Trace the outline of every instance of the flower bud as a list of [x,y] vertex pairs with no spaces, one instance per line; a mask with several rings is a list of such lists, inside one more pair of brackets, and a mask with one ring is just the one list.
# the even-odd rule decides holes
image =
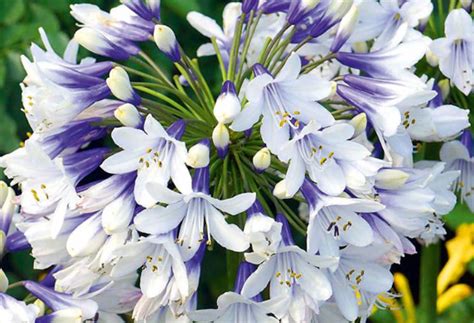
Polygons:
[[368,53],[369,49],[368,48],[367,42],[362,41],[360,42],[356,42],[352,44],[352,48],[355,53]]
[[227,128],[224,124],[220,123],[214,128],[212,135],[212,139],[215,146],[217,150],[219,157],[223,159],[227,155],[230,142],[230,136],[229,132]]
[[36,299],[33,304],[38,308],[38,316],[42,316],[44,315],[46,310],[44,302],[39,299]]
[[4,271],[0,268],[0,292],[3,293],[8,289],[9,282],[7,277]]
[[357,115],[349,122],[352,126],[353,126],[355,131],[353,137],[354,138],[358,137],[361,134],[366,130],[367,124],[367,117],[365,113],[361,113]]
[[139,48],[131,44],[131,46],[127,46],[127,50],[122,46],[118,46],[109,40],[102,34],[98,31],[92,28],[87,27],[83,27],[77,31],[74,35],[73,39],[82,46],[92,52],[99,55],[103,56],[110,57],[116,60],[127,60],[130,56],[138,54]]
[[409,178],[409,174],[406,173],[400,170],[394,169],[384,169],[379,172],[376,176],[376,187],[384,189],[395,189],[400,187],[404,185]]
[[16,205],[14,200],[16,196],[15,191],[4,182],[2,180],[0,183],[0,232],[4,232],[6,236],[9,231],[12,219],[16,209]]
[[250,13],[251,10],[255,10],[258,8],[259,0],[243,0],[242,3],[242,12],[246,14]]
[[426,53],[426,59],[429,65],[433,67],[434,67],[438,66],[439,62],[439,58],[437,57],[435,53],[434,53],[428,48],[428,49]]
[[469,13],[471,13],[472,9],[473,9],[473,5],[472,0],[460,0],[460,2],[462,6],[464,9],[465,10]]
[[193,168],[202,168],[208,166],[209,162],[210,148],[210,140],[206,139],[197,144],[190,148],[187,155],[186,164]]
[[286,180],[282,180],[276,184],[273,191],[273,195],[279,199],[287,199],[291,197],[288,193],[287,188]]
[[253,160],[253,164],[255,168],[255,169],[258,173],[262,173],[264,171],[270,166],[271,162],[271,154],[269,149],[267,148],[263,148],[260,150],[254,155]]
[[128,127],[139,128],[143,123],[142,117],[141,116],[135,106],[129,103],[122,105],[115,110],[114,113],[115,118],[121,122],[124,126]]
[[287,20],[291,25],[297,24],[302,20],[307,13],[316,7],[316,6],[319,2],[319,0],[294,0],[293,2],[292,0],[288,11]]
[[176,37],[172,29],[167,26],[159,24],[155,26],[154,35],[154,39],[156,44],[161,51],[173,62],[177,62],[181,60],[181,56],[178,41],[177,43]]
[[117,66],[110,71],[109,77],[105,80],[108,86],[115,97],[123,101],[136,105],[140,104],[141,100],[140,96],[134,91],[131,85],[129,77],[126,71],[121,67]]
[[449,79],[444,79],[439,82],[438,81],[438,86],[441,91],[442,96],[443,98],[443,102],[449,96],[450,92],[450,83]]
[[241,104],[236,92],[236,89],[234,83],[230,81],[226,81],[223,86],[220,95],[217,99],[214,109],[214,115],[216,119],[219,123],[227,124],[233,121],[238,114],[240,113],[241,109]]
[[357,5],[352,5],[352,6],[345,16],[342,19],[340,23],[335,37],[331,46],[330,51],[334,53],[338,52],[343,45],[344,45],[351,35],[358,20],[359,15],[359,11]]

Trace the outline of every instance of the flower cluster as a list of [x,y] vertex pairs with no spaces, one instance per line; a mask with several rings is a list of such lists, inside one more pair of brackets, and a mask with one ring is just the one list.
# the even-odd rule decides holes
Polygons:
[[[214,93],[197,61],[186,54],[171,28],[163,24],[159,0],[125,0],[108,13],[91,4],[71,5],[71,15],[81,24],[62,57],[53,50],[44,31],[40,30],[45,50],[33,43],[30,58],[21,57],[27,75],[22,84],[23,111],[33,131],[22,147],[0,159],[6,175],[18,189],[18,195],[4,183],[0,190],[2,254],[31,248],[35,269],[49,271],[43,281],[19,283],[40,301],[27,305],[1,292],[0,315],[16,322],[78,321],[121,322],[127,315],[137,322],[279,322],[342,322],[365,318],[391,294],[393,278],[389,268],[406,254],[416,253],[413,238],[428,245],[445,235],[442,218],[456,205],[456,191],[474,209],[474,157],[467,110],[447,102],[447,84],[416,73],[415,65],[426,56],[466,96],[473,90],[474,38],[472,18],[464,8],[453,10],[446,19],[446,38],[433,40],[422,33],[434,7],[429,0],[384,1],[314,0],[246,0],[225,6],[222,28],[211,18],[192,11],[187,21],[210,41],[198,48],[197,56],[216,56],[215,69],[222,73],[221,93]],[[241,255],[234,289],[219,296],[216,309],[198,310],[199,277],[204,256],[214,244]],[[175,66],[175,75],[170,78],[140,46],[149,40]],[[419,158],[431,142],[446,142],[441,149],[441,162]],[[78,58],[79,45],[104,59]]]

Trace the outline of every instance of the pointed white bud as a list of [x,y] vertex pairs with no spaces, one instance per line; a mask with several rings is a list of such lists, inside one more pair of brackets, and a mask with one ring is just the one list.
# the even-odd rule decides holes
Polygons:
[[38,311],[37,315],[39,316],[43,316],[44,315],[46,310],[46,306],[45,306],[44,302],[39,299],[36,299],[33,304],[37,307]]
[[358,42],[352,43],[352,48],[354,52],[359,53],[368,53],[369,49],[368,48],[367,42],[361,41],[362,42]]
[[5,250],[6,242],[6,235],[1,229],[0,232],[0,259],[3,255]]
[[210,153],[209,140],[204,141],[199,143],[190,148],[187,155],[186,164],[193,168],[202,168],[208,166],[210,159],[209,157]]
[[212,135],[212,139],[215,146],[218,152],[218,154],[222,159],[226,156],[228,151],[228,147],[230,143],[230,136],[229,132],[227,128],[224,124],[220,123],[214,128]]
[[425,56],[427,61],[430,66],[434,67],[438,66],[439,62],[439,60],[438,56],[434,53],[428,48],[428,49]]
[[7,277],[4,271],[0,268],[0,293],[1,291],[3,293],[7,291],[9,284],[8,278]]
[[439,82],[438,83],[438,87],[440,88],[443,99],[444,100],[449,96],[450,92],[450,83],[449,79],[444,79]]
[[354,138],[358,137],[361,134],[366,130],[367,124],[367,117],[365,113],[361,113],[357,115],[349,122],[352,126],[353,126],[355,131],[353,137]]
[[179,50],[179,46],[177,42],[176,37],[172,29],[164,25],[159,24],[155,26],[154,35],[154,40],[157,46],[164,54],[168,56],[168,58],[174,62],[177,62],[182,58]]
[[358,5],[352,5],[347,13],[342,19],[339,25],[337,32],[330,49],[332,53],[338,52],[341,48],[344,45],[351,35],[358,20],[359,14]]
[[258,172],[262,172],[264,171],[270,166],[271,162],[271,154],[269,149],[267,148],[263,148],[260,150],[254,155],[253,160],[253,164],[255,168]]
[[51,323],[79,323],[83,322],[83,314],[81,309],[77,308],[68,308],[62,310],[56,311],[51,314]]
[[139,96],[135,92],[132,87],[129,77],[126,71],[121,67],[118,66],[113,68],[110,72],[109,77],[105,80],[108,86],[115,97],[121,100],[126,102],[135,104],[139,104],[141,100]]
[[400,187],[404,185],[409,178],[409,174],[406,173],[400,170],[394,169],[384,169],[379,172],[376,176],[376,186],[383,189],[395,189]]
[[226,81],[223,86],[220,96],[217,98],[216,103],[214,107],[214,115],[216,119],[219,123],[227,124],[232,122],[241,111],[241,104],[236,92],[236,89],[234,83],[230,81]]
[[142,124],[142,118],[135,106],[129,103],[125,103],[127,104],[122,105],[115,110],[114,113],[115,118],[119,120],[124,126],[129,127],[137,128],[141,126]]
[[276,184],[273,191],[273,195],[279,199],[287,199],[292,197],[288,195],[286,180],[282,180]]

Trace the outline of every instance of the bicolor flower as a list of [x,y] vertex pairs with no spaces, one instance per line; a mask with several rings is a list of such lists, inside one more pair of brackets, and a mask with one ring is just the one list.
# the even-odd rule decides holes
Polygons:
[[472,136],[470,130],[465,130],[460,141],[457,140],[446,143],[441,147],[440,156],[441,160],[446,163],[446,169],[460,171],[460,175],[453,188],[455,192],[460,193],[461,201],[466,203],[472,212],[474,209],[474,165]]
[[315,119],[322,126],[330,126],[334,121],[332,115],[316,101],[326,98],[331,93],[331,87],[329,82],[320,79],[313,75],[300,75],[301,67],[301,60],[297,54],[292,54],[280,73],[275,78],[261,65],[254,66],[255,78],[248,83],[246,94],[249,103],[234,121],[230,127],[235,131],[243,131],[252,127],[259,119],[263,115],[262,125],[260,130],[263,141],[272,152],[277,153],[282,145],[290,139],[290,129],[298,129],[301,123],[306,124]]
[[192,312],[188,314],[193,321],[202,322],[255,322],[276,323],[280,321],[276,318],[267,315],[273,312],[277,317],[281,317],[283,313],[282,304],[284,305],[285,298],[262,301],[260,297],[255,297],[251,299],[240,294],[243,285],[248,277],[253,273],[254,269],[250,263],[243,262],[239,267],[235,284],[235,292],[227,292],[219,296],[217,300],[217,309],[200,310]]
[[35,296],[40,299],[52,309],[56,311],[64,310],[72,308],[76,308],[80,310],[82,314],[82,319],[85,320],[94,318],[98,310],[98,306],[96,302],[86,299],[76,299],[67,294],[57,292],[32,281],[26,281],[22,284],[29,292]]
[[464,9],[457,9],[450,12],[445,22],[445,31],[446,37],[437,39],[433,41],[430,48],[434,54],[438,56],[439,60],[439,67],[441,71],[446,77],[450,78],[453,84],[462,92],[467,95],[472,91],[474,82],[473,72],[474,66],[474,24],[470,15]]
[[0,158],[0,164],[6,168],[5,173],[16,184],[21,183],[22,193],[20,202],[23,212],[35,215],[51,215],[51,233],[54,238],[60,230],[68,210],[75,209],[78,198],[75,187],[82,179],[96,169],[103,160],[104,156],[109,150],[105,148],[96,148],[52,159],[48,156],[36,142],[28,140],[24,147]]
[[331,195],[339,195],[346,188],[346,182],[344,172],[339,161],[351,162],[361,160],[369,156],[370,152],[363,146],[349,140],[354,135],[354,129],[351,125],[342,123],[331,126],[323,129],[315,122],[310,122],[287,143],[282,146],[278,152],[278,158],[284,162],[290,162],[286,176],[286,188],[288,196],[293,196],[300,188],[303,184],[306,173],[314,181],[318,183],[318,187],[324,192]]
[[375,212],[384,209],[383,205],[372,200],[356,198],[342,197],[335,197],[329,196],[320,191],[316,185],[310,181],[306,179],[301,191],[309,206],[309,222],[307,240],[307,247],[309,252],[314,254],[318,252],[322,255],[327,256],[339,256],[340,252],[340,247],[350,245],[360,247],[364,247],[370,245],[374,239],[373,231],[370,225],[361,214]]
[[161,4],[161,0],[122,0],[121,2],[136,14],[145,20],[152,21],[153,19],[160,20]]
[[336,270],[330,269],[324,271],[328,275],[333,291],[333,297],[339,309],[347,320],[354,321],[359,315],[358,297],[357,293],[363,297],[367,293],[379,294],[387,291],[392,287],[393,281],[393,277],[389,269],[377,263],[378,259],[383,255],[384,251],[375,247],[371,247],[359,248],[350,246],[341,250],[340,255],[339,263]]
[[270,285],[270,299],[275,300],[285,296],[288,299],[285,310],[289,310],[289,316],[294,320],[300,322],[310,321],[313,314],[318,312],[318,304],[323,301],[329,299],[332,294],[332,290],[328,279],[319,268],[323,268],[337,265],[337,257],[326,257],[311,255],[294,244],[289,225],[284,216],[279,214],[276,220],[282,224],[282,241],[275,254],[259,265],[255,272],[249,276],[244,285],[241,294],[246,297],[253,297],[265,289],[268,284]]
[[180,225],[177,241],[185,262],[194,256],[205,236],[210,243],[212,237],[221,245],[230,250],[241,252],[246,250],[249,246],[247,239],[242,231],[235,225],[226,222],[222,212],[232,215],[236,215],[248,209],[255,202],[255,193],[245,193],[226,200],[219,200],[212,197],[209,191],[209,167],[196,169],[192,187],[182,187],[179,194],[157,183],[147,185],[150,195],[161,203],[166,203],[167,207],[157,206],[143,211],[135,217],[134,222],[139,231],[150,234],[161,234],[169,232]]
[[52,48],[44,31],[40,28],[40,32],[46,51],[35,45],[31,49],[33,61],[22,55],[22,62],[27,74],[21,85],[22,91],[23,110],[32,129],[37,132],[47,132],[64,125],[71,121],[83,111],[94,103],[109,96],[110,92],[101,76],[109,71],[113,67],[110,62],[97,63],[92,59],[85,59],[80,64],[76,64],[78,46],[74,41],[70,42],[63,59],[56,54]]
[[179,141],[184,132],[185,126],[184,121],[177,121],[166,130],[162,126],[159,122],[150,115],[148,115],[145,121],[143,130],[127,127],[117,128],[112,131],[112,138],[116,144],[124,150],[106,159],[101,166],[106,172],[113,174],[124,174],[137,171],[137,175],[134,192],[137,203],[143,206],[152,206],[156,201],[149,196],[145,189],[146,185],[153,181],[166,186],[170,178],[178,188],[187,187],[191,187],[191,178],[185,164],[187,152],[184,142]]
[[413,32],[420,22],[429,17],[433,9],[433,4],[428,0],[410,0],[402,2],[395,0],[390,0],[381,2],[371,1],[363,1],[360,5],[360,10],[361,14],[358,25],[351,40],[356,41],[364,41],[376,38],[371,51],[387,48],[391,48],[396,46],[403,41],[409,32]]

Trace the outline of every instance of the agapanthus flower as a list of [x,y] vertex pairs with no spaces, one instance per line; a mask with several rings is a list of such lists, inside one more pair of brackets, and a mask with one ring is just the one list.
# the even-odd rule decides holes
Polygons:
[[439,60],[439,66],[442,73],[451,80],[458,89],[467,96],[472,90],[473,85],[474,53],[474,24],[470,15],[464,9],[457,9],[450,12],[445,22],[445,31],[446,37],[437,39],[433,41],[430,47],[434,54],[438,56]]
[[[472,19],[464,9],[451,10],[445,22],[446,37],[433,41],[425,34],[436,34],[429,18],[434,6],[429,0],[386,1],[306,0],[246,0],[225,5],[222,27],[211,18],[196,12],[188,13],[188,23],[211,41],[199,47],[197,57],[216,55],[203,63],[187,54],[188,42],[170,25],[159,0],[124,0],[108,12],[90,4],[73,4],[70,11],[80,27],[61,57],[54,51],[43,29],[40,33],[45,49],[33,44],[30,58],[21,57],[27,75],[21,84],[23,109],[32,131],[18,149],[0,158],[0,165],[11,184],[0,183],[0,257],[29,248],[34,269],[44,271],[45,277],[37,282],[30,280],[10,283],[0,268],[0,321],[121,323],[125,318],[138,322],[330,322],[367,321],[375,306],[384,307],[394,279],[390,269],[406,255],[418,252],[414,240],[426,246],[445,237],[444,218],[456,205],[456,193],[473,210],[472,140],[465,96],[472,91]],[[236,286],[218,297],[216,309],[202,309],[200,293],[210,276],[220,289],[220,266],[212,267],[213,253],[226,255],[226,278]],[[32,294],[22,303],[5,294],[13,287],[25,288]],[[103,58],[78,59],[79,45]],[[424,158],[433,156],[438,142],[445,142],[441,149],[441,162]],[[149,45],[167,59],[157,63]],[[448,79],[438,80],[437,66]],[[430,67],[418,63],[425,55]],[[462,91],[450,90],[450,82]]]

